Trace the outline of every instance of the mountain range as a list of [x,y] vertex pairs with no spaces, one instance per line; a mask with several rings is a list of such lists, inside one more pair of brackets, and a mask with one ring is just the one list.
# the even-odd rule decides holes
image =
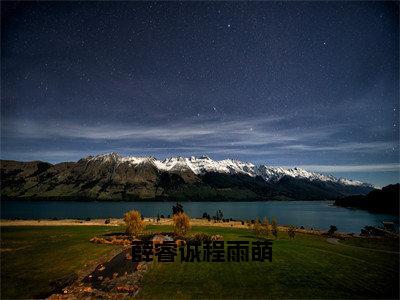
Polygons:
[[94,156],[88,156],[76,162],[64,162],[55,164],[39,161],[23,162],[7,160],[1,160],[1,193],[2,199],[82,200],[135,201],[155,200],[166,201],[243,201],[266,200],[314,200],[335,199],[352,195],[366,194],[375,189],[371,184],[345,179],[341,179],[308,171],[298,168],[285,168],[260,165],[228,159],[217,161],[206,156],[194,157],[172,157],[161,161],[153,157],[144,157],[122,156],[116,153],[110,153]]

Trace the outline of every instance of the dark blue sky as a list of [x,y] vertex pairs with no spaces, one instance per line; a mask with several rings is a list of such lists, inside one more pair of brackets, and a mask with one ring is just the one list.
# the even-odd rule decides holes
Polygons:
[[2,2],[1,105],[1,155],[2,159],[60,161],[75,160],[87,155],[114,151],[126,155],[151,155],[160,158],[175,155],[184,156],[206,154],[216,159],[231,158],[272,165],[295,166],[384,185],[399,180],[399,89],[399,6],[394,2],[294,2]]

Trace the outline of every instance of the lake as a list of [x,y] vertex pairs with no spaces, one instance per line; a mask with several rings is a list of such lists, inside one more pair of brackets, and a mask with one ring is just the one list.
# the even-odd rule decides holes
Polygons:
[[[261,220],[265,217],[270,219],[275,218],[281,225],[292,225],[325,230],[331,225],[336,225],[339,231],[359,233],[361,228],[367,225],[380,226],[382,221],[393,221],[398,222],[398,218],[391,215],[370,213],[364,210],[343,208],[334,206],[332,201],[269,201],[265,202],[186,202],[182,203],[185,212],[191,217],[201,217],[204,211],[213,216],[218,209],[222,210],[224,218],[230,218],[248,220],[257,218]],[[166,216],[172,214],[172,207],[176,202],[82,202],[60,201],[1,201],[1,219],[36,219],[67,218],[74,219],[97,218],[121,218],[125,212],[137,208],[145,217],[154,217],[158,214]]]

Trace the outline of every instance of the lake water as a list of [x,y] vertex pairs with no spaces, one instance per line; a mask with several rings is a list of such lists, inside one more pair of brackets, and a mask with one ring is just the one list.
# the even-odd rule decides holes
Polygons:
[[[380,226],[382,221],[399,221],[395,216],[382,214],[373,214],[363,210],[343,208],[334,206],[332,201],[270,201],[266,202],[186,202],[182,203],[185,212],[191,217],[201,217],[204,211],[213,216],[218,209],[222,210],[224,218],[230,218],[248,220],[257,218],[261,220],[265,217],[270,218],[276,218],[279,224],[302,226],[309,228],[328,229],[330,225],[336,225],[339,231],[359,233],[361,228],[367,225]],[[122,217],[125,212],[134,209],[139,210],[145,217],[153,217],[158,215],[172,215],[172,207],[176,202],[81,202],[59,201],[1,201],[1,219],[8,219],[20,218],[25,219],[50,219],[55,217],[59,219],[66,218],[76,219],[95,218],[105,218]]]

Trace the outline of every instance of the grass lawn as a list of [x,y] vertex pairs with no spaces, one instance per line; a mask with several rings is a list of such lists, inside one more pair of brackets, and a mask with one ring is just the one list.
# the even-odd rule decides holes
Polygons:
[[[156,263],[152,269],[143,277],[143,288],[136,297],[141,299],[154,298],[303,298],[398,298],[399,260],[398,254],[372,251],[368,249],[349,247],[345,245],[335,245],[328,243],[324,237],[297,234],[294,240],[289,240],[287,233],[281,233],[273,243],[273,263],[268,262],[192,263],[181,263],[179,258],[176,263]],[[200,227],[194,227],[192,231],[223,235],[225,240],[254,240],[252,232],[248,230],[240,229]],[[370,244],[365,240],[362,245],[369,248],[389,250],[387,243],[374,241]]]
[[[136,297],[140,299],[155,298],[312,298],[398,298],[399,256],[395,253],[373,251],[367,248],[397,251],[396,243],[381,241],[346,242],[358,247],[330,244],[322,237],[297,234],[294,240],[289,240],[285,233],[280,233],[278,239],[273,242],[273,262],[181,263],[178,257],[175,263],[155,263],[145,275],[142,282],[143,288]],[[73,226],[69,227],[1,227],[1,298],[27,298],[42,294],[52,290],[48,282],[80,270],[87,264],[112,251],[114,246],[93,244],[88,241],[91,237],[122,230],[121,228],[103,227]],[[203,232],[223,235],[225,240],[254,240],[253,232],[243,229],[208,227],[193,227],[191,232]],[[148,226],[149,231],[172,231],[169,226]]]
[[399,240],[393,239],[376,238],[360,239],[356,239],[352,238],[350,239],[341,241],[341,243],[346,245],[360,247],[375,249],[381,251],[392,251],[399,252]]
[[92,263],[104,255],[110,252],[118,246],[110,245],[95,245],[89,242],[90,238],[97,235],[101,235],[116,229],[109,227],[102,227],[96,226],[88,227],[84,226],[30,227],[21,226],[19,227],[1,227],[1,299],[43,297],[53,290],[49,282],[66,277],[84,268],[86,264]]

